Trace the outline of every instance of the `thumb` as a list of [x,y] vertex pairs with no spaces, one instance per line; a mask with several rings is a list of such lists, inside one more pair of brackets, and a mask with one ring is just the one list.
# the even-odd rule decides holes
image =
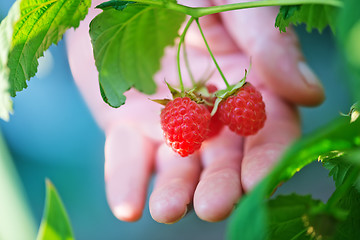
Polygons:
[[[221,14],[221,17],[227,30],[241,50],[252,58],[253,69],[267,87],[280,96],[294,103],[310,106],[320,104],[324,99],[324,92],[321,84],[317,77],[306,63],[300,49],[297,37],[291,29],[284,33],[280,33],[274,26],[276,16],[278,9],[273,7],[261,7],[263,8],[250,9],[226,12]],[[240,1],[228,0],[216,0],[215,4],[230,4]]]

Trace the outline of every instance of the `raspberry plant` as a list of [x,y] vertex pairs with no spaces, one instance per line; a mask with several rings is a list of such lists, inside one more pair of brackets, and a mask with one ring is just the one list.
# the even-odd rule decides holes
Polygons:
[[[229,124],[221,115],[224,104],[222,99],[230,99],[232,94],[240,92],[247,76],[235,86],[230,86],[216,61],[202,32],[198,19],[206,15],[234,10],[267,6],[280,6],[279,14],[274,22],[281,32],[291,24],[305,23],[309,32],[314,28],[320,31],[328,25],[334,31],[347,63],[354,76],[348,80],[353,93],[354,104],[348,116],[341,116],[322,128],[297,141],[284,155],[277,165],[252,191],[242,198],[231,218],[228,230],[228,239],[357,239],[360,235],[359,225],[360,221],[359,207],[360,203],[359,183],[360,167],[360,130],[359,109],[360,55],[358,50],[360,15],[358,10],[357,0],[269,0],[239,3],[201,8],[193,8],[179,4],[174,0],[150,0],[120,1],[112,0],[97,6],[104,11],[94,18],[90,25],[90,32],[103,100],[112,107],[119,107],[125,103],[124,92],[133,87],[146,94],[154,93],[157,87],[152,78],[160,66],[160,60],[166,46],[172,45],[187,14],[190,18],[180,38],[178,49],[178,63],[180,56],[179,52],[189,26],[195,21],[198,25],[210,54],[227,87],[224,91],[217,91],[215,104],[207,107],[191,104],[192,109],[201,108],[207,119],[203,125],[208,125],[210,110],[215,114],[219,110],[220,119]],[[26,81],[36,74],[39,56],[54,43],[58,43],[67,29],[76,28],[85,17],[91,4],[91,0],[37,0],[17,0],[0,26],[0,117],[7,121],[12,110],[12,97],[28,86]],[[290,195],[282,196],[269,200],[269,196],[280,183],[286,181],[302,168],[317,159],[327,168],[337,188],[326,203],[314,199],[309,196]],[[185,100],[185,89],[181,79],[180,65],[178,65],[181,91],[181,100]],[[61,230],[50,233],[62,237],[72,235],[67,226],[65,233]],[[47,239],[46,221],[51,221],[44,218],[44,226],[38,239]],[[69,225],[66,218],[57,219],[59,224]],[[60,205],[48,211],[63,211]],[[202,131],[200,142],[206,138]],[[163,127],[167,133],[174,130]],[[188,154],[198,147],[190,144],[193,148]],[[262,113],[262,106],[256,110]],[[165,116],[161,116],[166,126]],[[166,106],[163,115],[168,110]]]

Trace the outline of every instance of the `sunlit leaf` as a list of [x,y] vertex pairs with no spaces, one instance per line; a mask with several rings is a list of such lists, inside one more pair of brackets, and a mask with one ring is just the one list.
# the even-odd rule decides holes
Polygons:
[[322,156],[318,159],[323,162],[324,167],[328,169],[329,171],[329,175],[333,177],[335,184],[337,187],[342,184],[347,174],[351,167],[351,164],[342,157],[344,155],[343,151],[342,153],[335,154],[337,153],[331,152],[329,154],[333,156],[326,155],[328,156]]
[[27,87],[26,81],[36,74],[38,65],[38,60],[43,54],[52,44],[56,44],[60,40],[67,29],[78,26],[80,21],[85,18],[92,0],[18,0],[20,3],[20,18],[15,25],[8,59],[10,90],[11,96],[15,96],[17,92],[22,90]]
[[12,108],[12,101],[10,96],[9,88],[10,90],[9,76],[10,70],[7,65],[8,63],[8,56],[11,48],[11,44],[13,33],[13,27],[20,17],[20,1],[16,1],[10,10],[7,17],[3,19],[0,25],[0,118],[5,120],[9,120],[9,113],[12,113],[13,109]]
[[44,212],[37,238],[37,240],[72,240],[74,239],[69,219],[65,209],[61,200],[53,184],[48,180],[46,182],[46,200]]

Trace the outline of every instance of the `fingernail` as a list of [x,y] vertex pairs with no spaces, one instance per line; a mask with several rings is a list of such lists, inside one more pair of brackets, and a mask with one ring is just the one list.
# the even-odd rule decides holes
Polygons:
[[321,82],[320,81],[313,71],[311,69],[308,64],[302,61],[301,61],[299,62],[298,63],[298,68],[303,77],[307,84],[315,86],[321,86]]
[[186,216],[188,212],[188,208],[186,208],[185,211],[180,218],[179,218],[174,221],[166,223],[165,221],[165,224],[172,224],[176,223],[182,219],[182,218]]

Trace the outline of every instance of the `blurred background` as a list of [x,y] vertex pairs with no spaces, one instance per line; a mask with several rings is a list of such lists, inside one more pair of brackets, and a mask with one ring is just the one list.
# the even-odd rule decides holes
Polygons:
[[[146,206],[142,219],[135,223],[127,223],[117,220],[111,213],[106,201],[105,195],[103,169],[104,155],[103,149],[105,140],[103,132],[99,129],[92,118],[73,81],[67,60],[64,40],[56,46],[52,46],[41,59],[37,76],[28,82],[29,87],[18,94],[14,100],[14,113],[8,122],[0,121],[0,131],[11,156],[6,164],[0,164],[0,174],[0,185],[6,183],[5,176],[20,180],[12,183],[22,187],[17,196],[24,196],[23,204],[30,209],[29,214],[37,230],[42,217],[45,197],[45,179],[48,178],[53,182],[61,197],[69,215],[76,239],[110,239],[158,239],[200,239],[215,240],[224,239],[227,221],[216,223],[208,223],[201,220],[192,212],[179,222],[172,225],[159,224],[152,219]],[[310,34],[306,32],[304,26],[296,27],[307,61],[322,81],[325,87],[327,99],[321,106],[314,108],[301,108],[303,134],[310,132],[338,116],[340,112],[347,113],[351,104],[343,78],[345,74],[341,56],[336,49],[336,44],[329,29],[320,34],[316,31]],[[326,201],[334,189],[332,181],[328,176],[328,172],[322,168],[320,163],[313,163],[298,173],[288,182],[278,189],[276,194],[296,192],[302,194],[313,194],[314,198]],[[14,0],[1,0],[0,5],[0,17],[5,17]],[[5,206],[12,202],[3,202],[7,192],[0,192],[0,205]],[[0,231],[0,240],[12,240],[2,237]],[[14,171],[7,170],[14,166]],[[0,212],[0,219],[5,215]]]

